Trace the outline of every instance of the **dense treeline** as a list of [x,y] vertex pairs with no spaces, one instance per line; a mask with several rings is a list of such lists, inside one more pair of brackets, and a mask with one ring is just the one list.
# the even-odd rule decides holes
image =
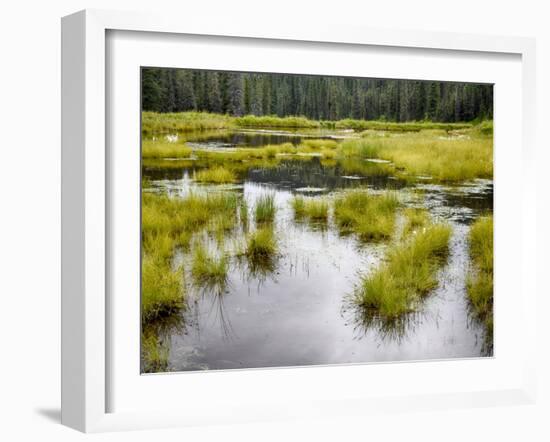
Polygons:
[[142,109],[146,111],[173,112],[196,110],[240,116],[248,114],[255,115],[300,115],[317,120],[337,120],[347,118],[374,120],[405,121],[418,121],[426,119],[434,121],[451,122],[491,119],[493,112],[493,85],[409,80],[362,79],[303,75],[240,73],[175,69],[142,68]]

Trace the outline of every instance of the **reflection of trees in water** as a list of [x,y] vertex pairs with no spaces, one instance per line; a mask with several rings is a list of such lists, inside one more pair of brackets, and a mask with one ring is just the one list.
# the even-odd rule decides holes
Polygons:
[[[249,170],[248,179],[253,182],[266,183],[280,183],[286,188],[296,188],[307,187],[333,189],[338,188],[351,188],[366,185],[370,185],[376,188],[398,188],[403,187],[405,183],[391,178],[392,172],[388,165],[371,163],[355,159],[351,160],[347,159],[335,161],[333,165],[326,165],[318,156],[305,160],[289,160],[281,161],[277,167],[269,168],[260,168]],[[362,177],[362,179],[349,179],[350,175]]]

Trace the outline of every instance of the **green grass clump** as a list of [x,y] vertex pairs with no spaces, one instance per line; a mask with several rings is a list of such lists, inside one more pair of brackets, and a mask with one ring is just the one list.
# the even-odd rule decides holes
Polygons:
[[263,227],[249,234],[247,241],[245,253],[250,262],[263,262],[271,260],[277,251],[277,245],[273,229],[269,227]]
[[477,318],[485,323],[488,333],[488,338],[492,339],[493,317],[493,216],[480,217],[471,227],[469,235],[470,257],[473,264],[474,270],[473,274],[468,277],[467,284],[467,291],[473,313]]
[[144,255],[142,261],[142,286],[141,311],[142,323],[149,323],[178,312],[184,307],[184,294],[183,273],[181,269],[173,270],[168,262],[149,255]]
[[192,149],[184,144],[180,144],[161,141],[145,140],[142,143],[142,159],[149,159],[172,158],[187,158],[192,154]]
[[256,223],[264,223],[273,222],[276,210],[274,196],[273,194],[266,194],[259,197],[256,202],[255,211],[254,209],[255,219]]
[[449,226],[441,224],[432,224],[403,242],[396,245],[388,252],[386,260],[374,273],[363,278],[355,293],[355,302],[369,314],[374,314],[385,320],[392,320],[399,319],[404,314],[414,311],[422,298],[437,286],[437,272],[444,263],[448,255],[451,230]]
[[288,116],[284,117],[272,116],[261,116],[247,115],[245,116],[235,118],[235,125],[242,127],[266,127],[289,128],[316,128],[320,127],[320,123],[317,121],[310,120],[304,117],[298,116]]
[[221,287],[225,286],[227,279],[228,266],[227,257],[223,255],[216,257],[209,254],[203,245],[199,243],[194,247],[191,268],[191,273],[195,285],[199,287]]
[[151,242],[146,236],[163,233],[175,240],[181,237],[182,232],[193,233],[207,226],[210,220],[218,214],[236,222],[236,211],[238,204],[238,197],[231,193],[215,193],[206,195],[190,194],[183,198],[175,197],[169,197],[165,195],[143,194],[142,199],[142,228],[144,239],[144,243]]
[[169,349],[166,345],[161,343],[157,335],[152,332],[147,331],[142,333],[141,342],[141,349],[143,365],[142,368],[143,372],[148,373],[154,373],[166,371],[168,367]]
[[293,209],[294,215],[297,220],[305,218],[315,222],[325,222],[328,220],[329,204],[325,199],[317,198],[306,198],[302,196],[294,196],[291,201],[291,205]]
[[221,184],[226,183],[231,183],[236,181],[236,176],[234,172],[222,166],[218,166],[198,171],[194,173],[193,178],[195,181]]
[[335,220],[339,228],[342,233],[355,233],[363,241],[375,241],[388,239],[394,234],[396,213],[399,203],[395,195],[388,193],[380,195],[371,195],[365,190],[357,190],[348,192],[335,200],[334,209]]

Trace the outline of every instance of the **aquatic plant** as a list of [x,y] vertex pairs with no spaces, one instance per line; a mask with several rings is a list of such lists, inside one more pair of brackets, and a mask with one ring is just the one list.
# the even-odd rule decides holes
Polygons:
[[275,214],[276,209],[275,204],[275,199],[274,194],[270,193],[261,196],[257,199],[254,211],[256,223],[260,223],[273,222]]
[[393,235],[395,228],[395,223],[396,211],[399,205],[397,197],[392,193],[386,193],[379,195],[374,195],[369,193],[365,190],[355,190],[347,192],[342,196],[336,198],[334,205],[334,214],[337,225],[342,233],[355,233],[362,241],[375,241],[388,239]]
[[404,241],[393,246],[388,252],[384,263],[371,274],[364,277],[356,289],[354,297],[356,304],[364,309],[366,314],[373,314],[385,319],[395,319],[416,309],[421,299],[437,286],[437,272],[446,260],[448,254],[451,229],[448,225],[440,224],[433,224],[424,228]]
[[208,253],[203,244],[197,243],[193,249],[191,269],[191,273],[194,283],[198,287],[207,287],[211,288],[216,287],[220,288],[225,286],[227,282],[228,262],[227,258],[223,253],[218,257]]
[[254,263],[271,260],[277,251],[277,244],[273,230],[270,226],[262,227],[253,232],[250,233],[247,238],[246,250],[245,254],[249,260]]
[[326,199],[322,198],[308,198],[301,196],[294,196],[291,201],[291,205],[293,209],[295,218],[298,219],[307,218],[311,221],[318,222],[326,222],[328,218],[329,205]]
[[493,216],[486,216],[480,218],[471,226],[468,238],[469,242],[470,257],[473,265],[473,272],[468,276],[467,283],[467,288],[468,296],[472,310],[475,316],[485,324],[487,331],[489,340],[492,341],[493,321]]
[[248,226],[248,206],[247,202],[245,198],[243,198],[240,203],[239,210],[239,214],[241,223],[244,229]]
[[146,373],[153,373],[166,371],[168,367],[169,349],[166,343],[160,341],[159,337],[154,332],[147,330],[141,333],[141,349],[142,367],[142,371]]
[[179,144],[162,141],[155,141],[149,139],[143,140],[141,154],[143,159],[177,158],[188,158],[191,154],[193,149],[183,144]]
[[142,261],[142,284],[141,311],[142,323],[146,323],[154,321],[178,312],[184,307],[184,294],[183,273],[181,269],[173,270],[170,265],[164,260],[158,259],[154,256],[144,254]]
[[222,166],[217,166],[211,168],[198,171],[193,174],[193,179],[198,182],[205,182],[221,184],[226,183],[231,183],[236,181],[236,176],[233,171]]

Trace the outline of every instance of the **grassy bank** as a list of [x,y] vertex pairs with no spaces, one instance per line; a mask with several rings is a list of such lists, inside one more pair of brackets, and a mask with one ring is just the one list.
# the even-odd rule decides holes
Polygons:
[[361,131],[369,130],[382,131],[413,132],[432,129],[447,131],[452,131],[472,128],[475,124],[471,122],[448,123],[428,121],[396,122],[390,121],[345,119],[334,121],[324,121],[312,120],[302,116],[290,116],[280,117],[275,115],[263,116],[248,115],[240,117],[233,117],[226,115],[201,112],[161,113],[149,112],[142,112],[142,130],[145,134],[193,131],[213,129],[224,129],[237,127],[250,128],[315,129],[322,128]]
[[383,320],[397,320],[407,313],[415,311],[421,300],[433,289],[438,285],[437,272],[445,262],[448,255],[451,229],[448,225],[425,222],[417,232],[411,231],[403,236],[402,240],[393,246],[388,252],[385,260],[381,266],[371,274],[363,278],[355,293],[355,301],[367,315],[374,315]]
[[473,268],[467,282],[467,291],[472,311],[477,318],[485,324],[487,331],[489,340],[492,341],[493,323],[493,216],[486,216],[478,219],[471,227],[469,235],[470,256]]
[[222,129],[234,126],[233,118],[225,115],[202,112],[159,113],[151,112],[142,112],[142,133],[147,134],[160,134],[191,131],[199,131],[213,129]]
[[493,178],[493,143],[491,137],[483,136],[447,137],[421,132],[404,136],[386,137],[371,136],[358,140],[348,140],[341,145],[340,155],[345,158],[370,159],[382,159],[391,161],[397,170],[413,178],[419,175],[428,176],[437,181],[459,181],[477,178]]

